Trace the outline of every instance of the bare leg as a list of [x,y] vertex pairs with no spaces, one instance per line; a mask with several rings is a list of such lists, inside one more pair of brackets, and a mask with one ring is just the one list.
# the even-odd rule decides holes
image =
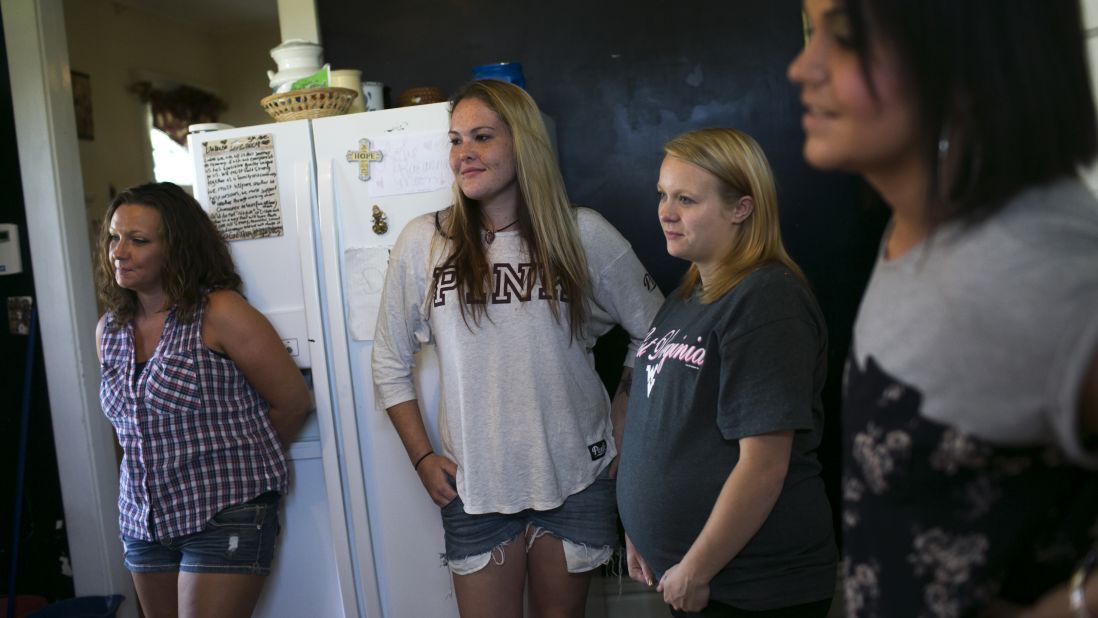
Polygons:
[[137,573],[131,573],[141,608],[146,618],[177,618],[178,614],[177,598],[178,572]]
[[526,573],[526,554],[521,534],[503,547],[503,564],[496,564],[497,551],[485,568],[470,574],[453,576],[454,583],[460,614],[464,618],[523,618],[523,596]]
[[568,573],[562,543],[559,538],[544,534],[534,541],[528,553],[529,606],[532,618],[583,618],[592,572],[576,573]]
[[260,575],[224,573],[202,573],[180,572],[178,590],[179,598],[179,617],[184,618],[219,618],[223,617],[244,618],[251,616],[267,577]]

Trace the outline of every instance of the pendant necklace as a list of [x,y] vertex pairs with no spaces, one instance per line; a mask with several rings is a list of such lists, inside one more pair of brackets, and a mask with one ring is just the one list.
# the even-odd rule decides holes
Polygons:
[[494,242],[497,232],[503,231],[518,223],[518,218],[510,223],[504,226],[497,229],[489,229],[485,230],[485,239],[486,243],[490,245]]

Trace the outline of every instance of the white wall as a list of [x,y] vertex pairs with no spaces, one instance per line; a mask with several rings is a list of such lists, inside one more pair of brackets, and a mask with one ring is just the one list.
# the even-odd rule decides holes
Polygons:
[[315,0],[278,0],[278,9],[281,35],[283,40],[296,39],[302,39],[322,44],[319,31]]
[[63,0],[71,69],[90,75],[95,140],[79,142],[87,214],[91,224],[97,223],[109,199],[109,186],[120,190],[152,179],[152,165],[145,125],[144,107],[137,96],[127,91],[131,84],[142,79],[156,78],[199,87],[216,95],[229,105],[219,120],[238,126],[271,122],[257,101],[269,93],[266,70],[276,68],[267,51],[279,43],[279,25],[273,22],[225,31],[209,31],[195,24],[173,20],[105,0]]
[[219,80],[220,97],[229,105],[219,120],[234,126],[246,126],[269,123],[274,121],[259,104],[260,99],[270,94],[269,81],[266,72],[277,68],[268,51],[280,43],[279,27],[277,23],[236,30],[232,33],[212,34],[211,41],[218,65],[216,76]]
[[[1098,101],[1098,0],[1081,0],[1084,12],[1084,22],[1087,33],[1087,47],[1091,78],[1091,85],[1096,101]],[[1098,192],[1098,162],[1085,171],[1084,178],[1093,191]]]

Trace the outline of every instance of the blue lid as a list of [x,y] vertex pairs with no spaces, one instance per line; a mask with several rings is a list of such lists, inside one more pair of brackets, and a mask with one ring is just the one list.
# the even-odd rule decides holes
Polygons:
[[504,62],[479,65],[473,68],[473,79],[495,79],[511,83],[525,89],[525,81],[521,63]]

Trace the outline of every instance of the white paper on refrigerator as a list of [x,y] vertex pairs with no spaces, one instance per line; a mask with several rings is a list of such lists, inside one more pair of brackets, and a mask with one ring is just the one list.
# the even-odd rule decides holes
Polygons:
[[449,141],[447,132],[438,131],[407,134],[403,133],[370,136],[368,140],[370,153],[379,153],[369,164],[369,178],[366,182],[369,197],[377,197],[432,192],[449,187],[453,181],[453,175],[448,163]]
[[282,236],[283,227],[279,196],[273,134],[261,134],[203,142],[203,160],[210,217],[227,241]]
[[348,284],[349,327],[352,339],[359,341],[372,341],[381,301],[381,297],[389,256],[389,249],[382,247],[372,248],[351,248],[344,251],[344,270]]

